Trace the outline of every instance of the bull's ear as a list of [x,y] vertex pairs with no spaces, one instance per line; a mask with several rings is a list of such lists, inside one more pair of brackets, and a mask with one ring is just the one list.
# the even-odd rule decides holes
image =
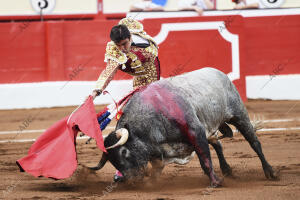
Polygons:
[[124,126],[124,128],[128,130],[129,133],[130,131],[130,129],[128,124],[126,123]]
[[113,145],[118,142],[119,139],[117,137],[115,131],[114,131],[110,133],[109,133],[106,138],[105,137],[104,144],[105,148],[106,148]]
[[128,130],[124,128],[119,128],[121,129],[116,130],[116,137],[119,139],[118,142],[113,145],[106,148],[106,149],[110,149],[115,148],[115,147],[120,146],[126,143],[128,139],[129,134]]

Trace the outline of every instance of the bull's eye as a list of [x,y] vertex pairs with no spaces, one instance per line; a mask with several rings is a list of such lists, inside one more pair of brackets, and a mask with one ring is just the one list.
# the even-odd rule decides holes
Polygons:
[[123,147],[121,147],[119,152],[120,154],[120,156],[127,158],[130,156],[130,152],[127,148]]

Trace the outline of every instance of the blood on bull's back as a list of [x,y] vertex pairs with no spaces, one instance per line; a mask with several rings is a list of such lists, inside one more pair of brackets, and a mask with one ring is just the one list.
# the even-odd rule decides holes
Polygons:
[[212,68],[205,68],[191,72],[178,76],[159,81],[150,85],[144,90],[141,93],[142,102],[148,104],[152,105],[155,110],[165,115],[169,119],[175,119],[179,124],[184,125],[186,121],[184,116],[195,112],[198,118],[205,127],[207,134],[212,133],[218,130],[220,124],[222,124],[226,119],[230,119],[232,115],[230,107],[237,101],[236,105],[241,105],[241,99],[235,87],[229,79],[226,74]]

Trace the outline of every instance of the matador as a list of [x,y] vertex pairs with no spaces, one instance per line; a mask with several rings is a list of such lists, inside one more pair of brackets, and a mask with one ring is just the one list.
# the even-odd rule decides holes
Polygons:
[[[113,78],[118,69],[131,75],[134,77],[133,82],[133,88],[136,89],[149,84],[160,79],[160,65],[158,57],[158,46],[152,37],[145,32],[141,23],[131,18],[125,18],[120,20],[119,24],[113,27],[110,34],[111,41],[107,43],[105,57],[106,67],[102,72],[99,77],[92,95],[94,98],[102,93]],[[104,130],[107,125],[118,112],[115,105],[111,104],[98,116],[98,120],[101,130]],[[123,177],[121,173],[117,171],[114,177],[114,181],[122,181]]]

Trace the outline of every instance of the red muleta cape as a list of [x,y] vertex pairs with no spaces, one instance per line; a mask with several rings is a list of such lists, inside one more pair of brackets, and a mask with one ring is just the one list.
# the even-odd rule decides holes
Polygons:
[[68,124],[67,123],[69,116],[62,119],[45,131],[30,148],[27,156],[16,161],[21,171],[26,172],[36,177],[42,176],[57,179],[62,179],[70,177],[73,174],[77,167],[76,150],[76,137],[79,130],[75,128],[76,124],[80,130],[86,135],[95,139],[97,144],[98,148],[105,152],[107,151],[104,146],[102,134],[97,119],[97,115],[94,106],[92,97],[90,96],[85,102],[71,117]]

